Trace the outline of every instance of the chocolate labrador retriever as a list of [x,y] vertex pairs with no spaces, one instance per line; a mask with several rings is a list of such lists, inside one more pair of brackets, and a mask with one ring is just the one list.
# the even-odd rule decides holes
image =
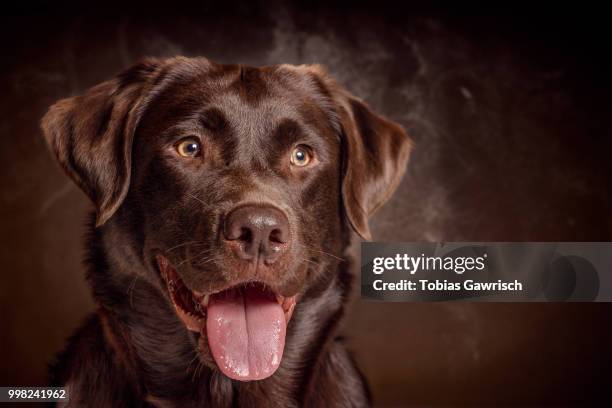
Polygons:
[[78,96],[56,102],[41,121],[44,135],[64,170],[95,204],[96,212],[90,227],[87,275],[98,310],[74,335],[54,367],[54,384],[65,385],[75,406],[149,406],[172,407],[211,406],[368,406],[368,388],[337,333],[354,281],[344,256],[352,231],[369,240],[368,216],[386,201],[397,187],[408,160],[411,142],[400,126],[373,113],[364,103],[336,84],[320,67],[280,65],[257,68],[238,65],[219,65],[206,59],[180,57],[163,60],[147,60]]

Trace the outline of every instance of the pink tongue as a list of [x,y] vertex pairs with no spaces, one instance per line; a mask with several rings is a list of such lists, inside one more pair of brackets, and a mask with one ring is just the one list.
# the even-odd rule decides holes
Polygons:
[[207,309],[207,319],[206,326],[208,341],[213,357],[218,366],[225,375],[233,379],[245,381],[263,379],[273,374],[279,366],[282,356],[284,347],[286,330],[286,323],[283,310],[272,293],[265,291],[260,287],[248,287],[232,289],[211,296]]

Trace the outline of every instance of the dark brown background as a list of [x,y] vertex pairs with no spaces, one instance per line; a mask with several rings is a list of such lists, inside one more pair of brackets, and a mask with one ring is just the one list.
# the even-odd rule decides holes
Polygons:
[[[417,143],[412,162],[395,198],[372,219],[374,238],[381,241],[448,240],[484,241],[547,240],[589,241],[612,240],[610,97],[607,31],[600,10],[532,10],[517,5],[496,12],[477,9],[409,9],[378,2],[378,6],[296,7],[276,3],[218,9],[206,6],[186,17],[6,17],[2,23],[0,151],[0,258],[2,267],[0,293],[0,385],[33,385],[46,383],[46,364],[93,306],[81,267],[83,223],[90,204],[58,169],[42,140],[37,122],[54,100],[85,90],[145,56],[202,55],[218,61],[254,64],[291,63],[322,63],[339,81],[377,110],[405,125]],[[378,405],[508,403],[524,404],[592,402],[606,397],[611,378],[612,346],[610,304],[479,304],[475,303],[391,304],[356,302],[345,329],[351,348],[369,380]]]

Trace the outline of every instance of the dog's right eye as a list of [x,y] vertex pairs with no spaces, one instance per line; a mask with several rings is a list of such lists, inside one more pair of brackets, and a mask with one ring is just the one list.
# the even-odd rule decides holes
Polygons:
[[183,157],[195,157],[200,155],[201,151],[201,145],[199,140],[193,137],[189,137],[180,141],[176,146],[176,149],[179,155]]

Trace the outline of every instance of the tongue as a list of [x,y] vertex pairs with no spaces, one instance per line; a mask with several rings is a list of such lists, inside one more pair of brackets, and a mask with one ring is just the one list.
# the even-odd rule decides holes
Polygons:
[[260,287],[248,287],[227,290],[211,296],[208,304],[206,328],[209,345],[214,359],[220,369],[226,376],[237,380],[246,381],[263,379],[273,374],[279,366],[282,356],[285,342],[286,324],[283,310],[272,293]]

